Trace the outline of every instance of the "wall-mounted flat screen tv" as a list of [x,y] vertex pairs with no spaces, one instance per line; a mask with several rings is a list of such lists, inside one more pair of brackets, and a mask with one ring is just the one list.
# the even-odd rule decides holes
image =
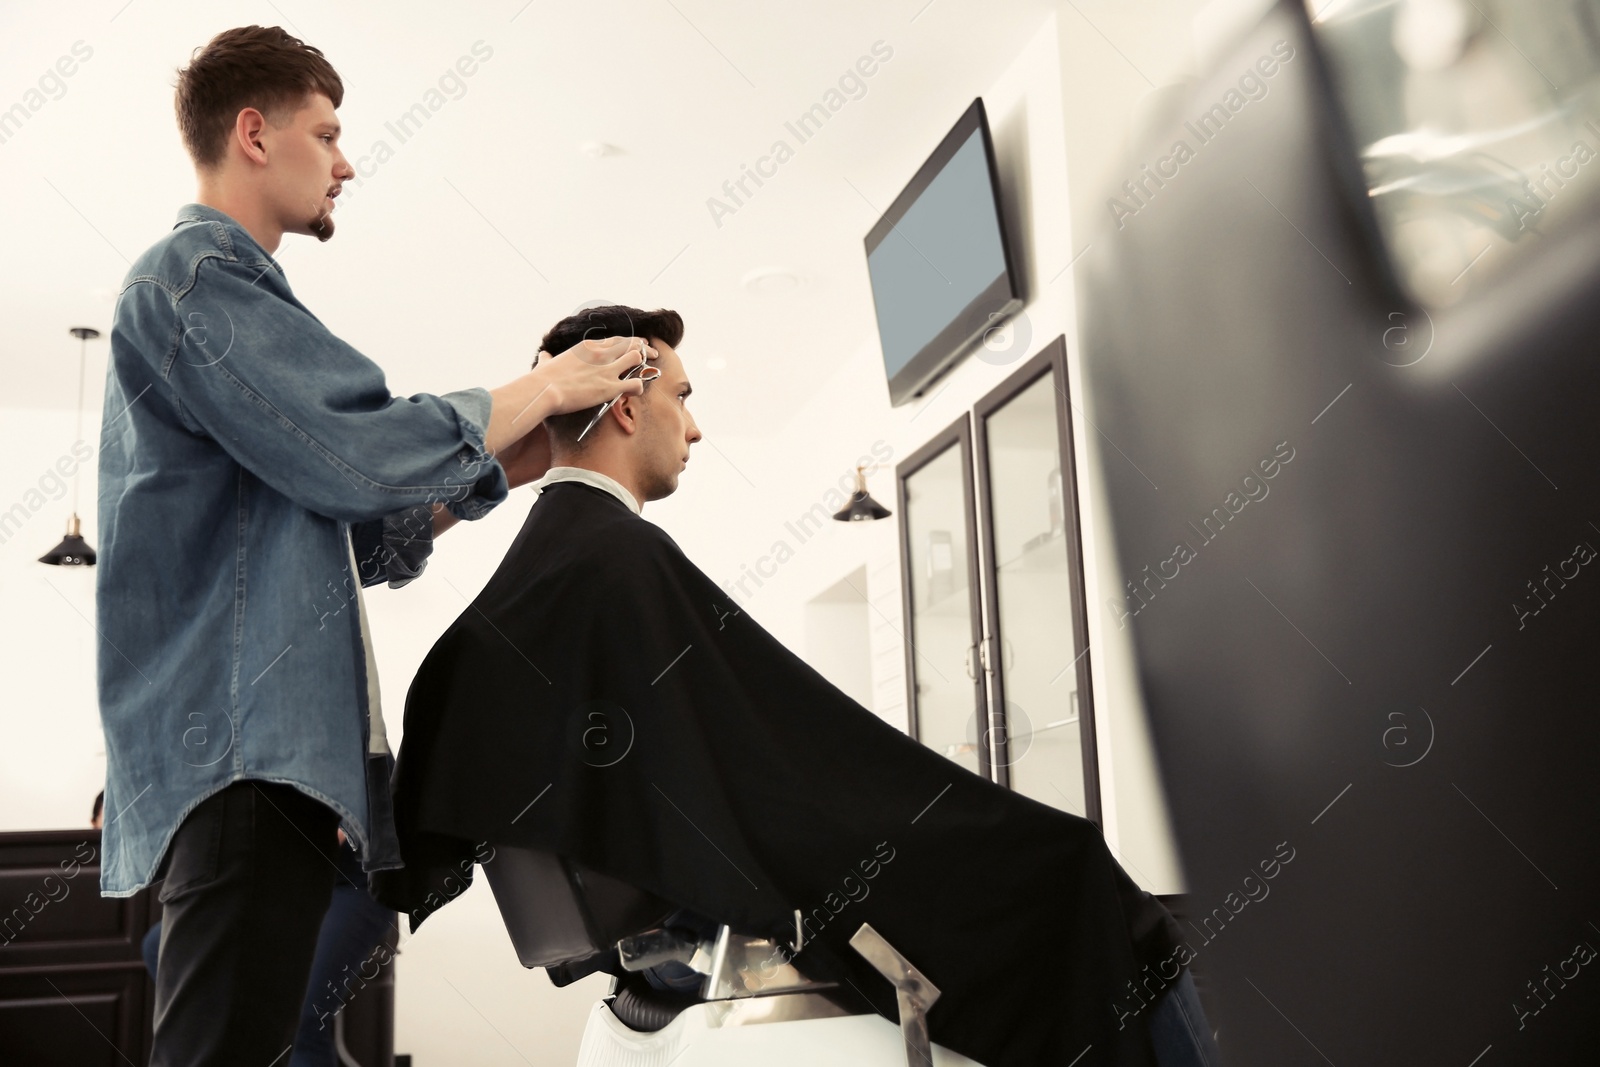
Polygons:
[[991,329],[1022,307],[1019,284],[1002,220],[993,143],[981,98],[970,106],[864,240],[891,404],[898,406],[921,394]]

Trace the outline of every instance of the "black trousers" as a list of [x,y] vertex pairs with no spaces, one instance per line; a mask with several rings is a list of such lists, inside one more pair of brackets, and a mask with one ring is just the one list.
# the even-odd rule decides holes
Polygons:
[[182,822],[164,859],[165,881],[158,897],[164,905],[154,1011],[153,1067],[284,1067],[289,1059],[323,917],[329,905],[335,871],[337,816],[332,810],[291,786],[246,780],[230,785],[199,804]]

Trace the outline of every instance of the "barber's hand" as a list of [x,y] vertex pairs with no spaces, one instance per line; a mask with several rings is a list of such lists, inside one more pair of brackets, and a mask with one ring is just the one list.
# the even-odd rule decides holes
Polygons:
[[532,373],[545,375],[546,397],[551,406],[548,414],[558,414],[582,410],[604,403],[621,395],[641,395],[645,384],[636,378],[621,381],[622,375],[638,367],[643,360],[656,358],[656,352],[644,339],[614,337],[583,341],[555,357],[541,351]]
[[505,470],[510,488],[516,488],[538,479],[548,472],[551,462],[550,442],[546,427],[541,423],[522,437],[501,449],[495,456]]

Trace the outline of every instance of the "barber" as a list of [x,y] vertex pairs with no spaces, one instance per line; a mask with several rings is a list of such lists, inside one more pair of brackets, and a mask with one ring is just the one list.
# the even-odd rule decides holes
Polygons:
[[[458,520],[478,519],[549,466],[545,417],[586,408],[644,387],[621,376],[654,354],[638,337],[581,343],[577,358],[550,360],[500,388],[394,397],[379,367],[328,329],[295,295],[274,255],[286,233],[332,238],[334,199],[354,172],[339,146],[343,82],[321,52],[278,29],[253,26],[220,33],[178,75],[176,106],[181,134],[197,171],[199,197],[131,268],[115,309],[99,462],[98,681],[107,757],[102,893],[127,897],[163,877],[164,920],[156,982],[153,1067],[274,1062],[291,1044],[334,874],[336,828],[354,841],[366,872],[401,865],[388,794],[392,758],[383,729],[371,637],[360,599],[362,585],[406,583],[421,571],[436,536]],[[412,298],[401,314],[451,314],[450,305]]]

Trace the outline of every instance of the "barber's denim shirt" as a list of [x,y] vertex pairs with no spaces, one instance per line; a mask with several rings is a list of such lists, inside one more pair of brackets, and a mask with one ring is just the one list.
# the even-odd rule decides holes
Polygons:
[[193,203],[180,211],[174,230],[139,257],[127,276],[114,313],[99,465],[98,686],[107,757],[102,893],[127,897],[150,883],[181,820],[202,800],[236,780],[257,779],[289,783],[335,809],[368,870],[400,866],[388,790],[392,757],[386,750],[369,754],[368,691],[356,585],[403,584],[419,573],[432,547],[430,505],[444,502],[460,519],[477,519],[507,497],[505,471],[483,448],[492,399],[485,389],[401,398],[390,395],[381,368],[332,333],[295,298],[279,265],[233,218]]

